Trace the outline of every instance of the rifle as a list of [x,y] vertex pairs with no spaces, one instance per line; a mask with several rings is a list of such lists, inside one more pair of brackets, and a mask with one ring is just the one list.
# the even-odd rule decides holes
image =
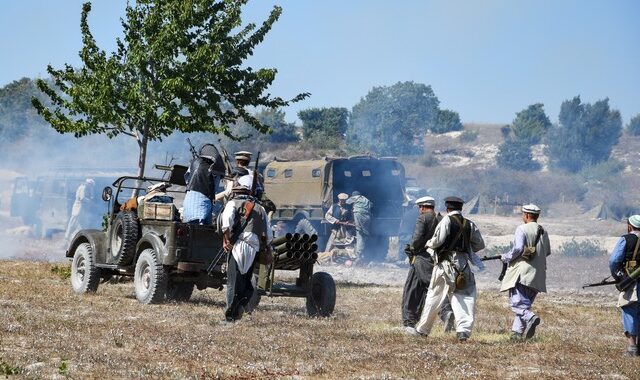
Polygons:
[[225,178],[228,179],[232,179],[233,177],[233,172],[230,160],[228,153],[222,144],[220,138],[218,141],[220,145],[222,154],[223,155],[225,170]]
[[[503,280],[506,273],[507,267],[508,269],[508,264],[506,263],[502,263],[502,267],[500,275],[498,276],[498,280],[501,281]],[[492,256],[482,256],[481,261],[497,260],[501,259],[501,255],[496,255]]]
[[619,281],[608,281],[606,280],[612,277],[610,276],[604,279],[600,283],[590,284],[586,284],[581,288],[592,287],[610,285],[615,285],[616,289],[621,292],[625,291],[631,286],[635,284],[640,276],[640,265],[636,269],[627,275],[622,276]]
[[254,196],[256,195],[257,184],[258,178],[258,165],[260,156],[260,152],[258,152],[256,156],[256,160],[255,161],[253,175],[251,189],[251,195]]
[[198,153],[193,145],[190,140],[191,139],[187,137],[186,140],[188,142],[190,150],[191,153],[193,158],[197,158],[198,157]]

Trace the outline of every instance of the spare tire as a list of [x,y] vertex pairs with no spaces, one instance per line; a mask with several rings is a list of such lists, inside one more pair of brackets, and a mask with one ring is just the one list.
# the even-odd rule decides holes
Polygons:
[[115,220],[112,225],[111,232],[111,240],[110,245],[112,258],[112,262],[118,265],[128,265],[132,263],[135,256],[135,251],[137,243],[139,239],[139,225],[136,212],[132,211],[122,211],[117,215]]

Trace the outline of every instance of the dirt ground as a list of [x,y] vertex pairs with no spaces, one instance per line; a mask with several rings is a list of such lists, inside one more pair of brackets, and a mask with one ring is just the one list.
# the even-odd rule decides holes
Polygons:
[[[485,271],[477,274],[479,293],[477,319],[472,338],[468,344],[459,344],[439,327],[426,339],[406,336],[401,329],[400,303],[407,267],[399,261],[362,267],[321,266],[316,270],[330,272],[338,282],[336,313],[329,319],[310,319],[306,315],[303,299],[281,298],[264,298],[256,312],[234,325],[223,324],[224,295],[217,290],[196,291],[190,302],[178,304],[142,305],[135,300],[132,283],[102,284],[95,295],[77,296],[71,291],[70,282],[52,271],[67,266],[61,235],[49,240],[31,239],[26,228],[0,213],[4,228],[0,232],[0,242],[5,260],[0,262],[0,376],[14,373],[17,378],[364,378],[590,378],[640,379],[640,358],[622,357],[625,344],[615,303],[616,293],[612,286],[581,290],[582,283],[600,281],[608,275],[606,255],[592,259],[563,257],[557,253],[559,245],[574,238],[597,240],[609,252],[624,229],[622,222],[585,220],[570,217],[541,219],[551,238],[553,252],[548,261],[548,293],[540,296],[534,307],[543,320],[535,340],[523,345],[508,342],[511,314],[506,304],[506,296],[498,291],[499,262],[487,262]],[[508,244],[520,218],[473,214],[470,218],[477,223],[490,247]]]

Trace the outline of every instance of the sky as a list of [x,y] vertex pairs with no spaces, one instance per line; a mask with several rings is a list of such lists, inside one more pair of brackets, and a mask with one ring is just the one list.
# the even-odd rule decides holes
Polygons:
[[[640,111],[640,0],[539,0],[535,1],[501,0],[466,1],[458,0],[437,1],[419,0],[388,1],[378,0],[250,0],[244,10],[243,19],[256,22],[264,21],[275,4],[283,6],[283,14],[247,63],[253,67],[271,67],[279,69],[270,93],[288,99],[301,92],[311,92],[311,97],[285,109],[288,121],[295,121],[298,110],[314,107],[345,107],[350,109],[375,86],[390,86],[402,80],[431,85],[443,108],[457,111],[464,123],[510,123],[519,111],[534,103],[543,103],[552,122],[557,122],[560,105],[564,101],[580,94],[582,101],[591,103],[609,97],[611,107],[620,110],[625,124]],[[80,65],[78,53],[81,47],[79,24],[82,0],[0,0],[0,87],[23,77],[45,77],[48,63],[58,69],[65,64]],[[94,0],[89,22],[99,46],[108,52],[114,49],[115,39],[121,32],[120,18],[124,13],[126,0]]]

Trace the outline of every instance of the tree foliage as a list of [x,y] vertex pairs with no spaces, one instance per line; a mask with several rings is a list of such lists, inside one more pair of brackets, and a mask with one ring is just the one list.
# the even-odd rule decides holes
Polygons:
[[640,135],[640,114],[638,114],[630,120],[630,121],[626,128],[628,134],[633,135],[631,136],[636,136]]
[[18,141],[33,134],[35,130],[40,130],[47,125],[31,105],[31,98],[35,96],[41,96],[40,90],[38,90],[34,81],[28,78],[24,78],[10,83],[0,89],[0,144],[11,143]]
[[522,140],[508,138],[500,145],[496,159],[498,166],[508,169],[528,171],[540,170],[540,164],[533,159],[529,143]]
[[259,28],[252,23],[242,26],[241,8],[248,0],[194,0],[187,2],[176,0],[139,0],[127,5],[125,18],[121,20],[124,38],[116,40],[117,50],[109,54],[97,46],[89,27],[87,19],[91,9],[90,2],[83,5],[81,17],[81,29],[83,44],[80,54],[82,66],[77,69],[67,64],[63,69],[47,68],[56,85],[51,87],[44,81],[38,81],[38,86],[51,100],[53,105],[48,107],[35,97],[32,104],[52,127],[62,133],[72,133],[77,137],[93,134],[105,134],[110,137],[122,134],[135,138],[139,147],[139,176],[144,174],[147,145],[149,141],[160,139],[176,131],[189,132],[213,132],[237,139],[233,129],[238,120],[242,120],[261,133],[269,132],[269,127],[248,112],[248,106],[282,107],[305,98],[308,94],[300,94],[288,101],[264,93],[275,79],[277,69],[244,67],[244,63],[281,15],[281,8],[276,6]]
[[340,107],[332,107],[328,108],[313,108],[299,111],[298,116],[302,122],[302,129],[305,140],[310,141],[312,145],[328,149],[329,145],[336,145],[344,140],[344,135],[347,130],[349,121],[349,112],[346,108]]
[[436,118],[432,124],[429,129],[434,133],[439,134],[454,131],[459,131],[463,129],[463,126],[460,120],[459,114],[457,112],[449,110],[438,110]]
[[610,157],[612,148],[618,142],[622,128],[622,121],[619,111],[610,109],[607,97],[592,104],[582,103],[578,95],[571,100],[567,100],[562,103],[559,118],[559,125],[551,129],[549,133],[548,155],[552,166],[561,169],[576,172],[587,166],[593,165],[606,160]]
[[382,155],[393,155],[420,154],[423,150],[423,137],[426,132],[434,123],[438,115],[439,102],[430,86],[409,81],[410,82],[399,82],[391,86],[375,87],[352,108],[351,121],[347,134],[347,143],[350,149],[357,151],[368,151]]
[[546,134],[552,124],[544,111],[543,104],[538,103],[529,106],[525,109],[517,113],[511,127],[515,139],[531,144],[538,144]]

